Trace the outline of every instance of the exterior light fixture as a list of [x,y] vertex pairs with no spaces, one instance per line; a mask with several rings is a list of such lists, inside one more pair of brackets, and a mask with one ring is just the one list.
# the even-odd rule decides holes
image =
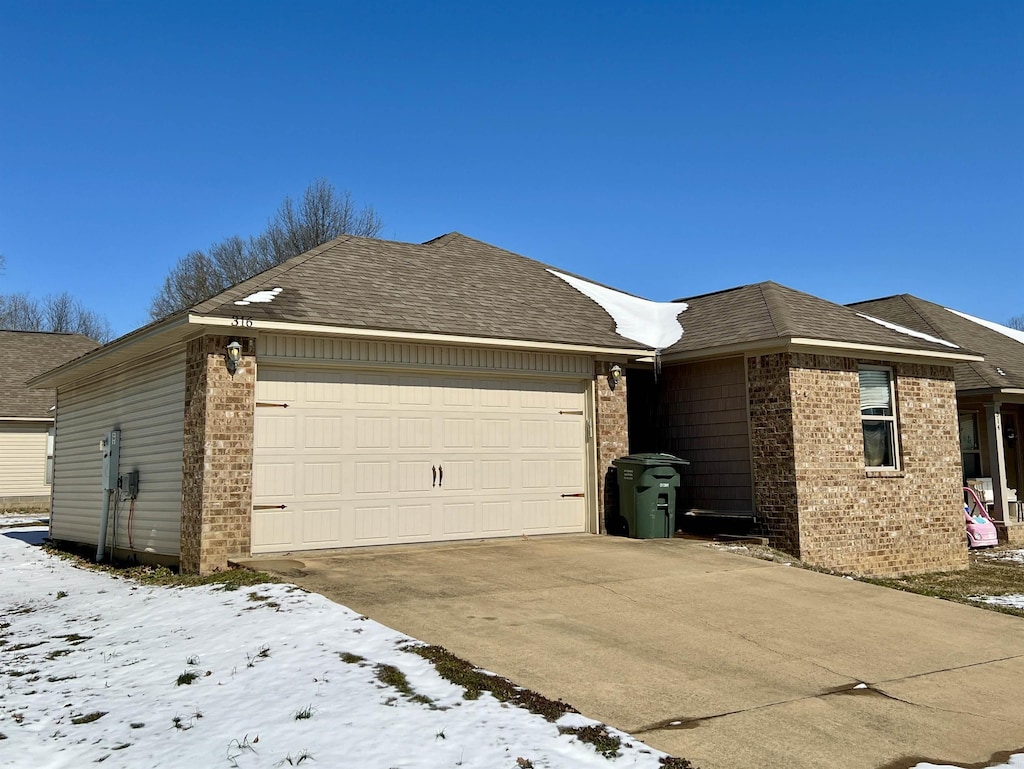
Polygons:
[[622,378],[623,372],[622,368],[618,364],[614,364],[609,371],[609,385],[612,390],[614,390]]
[[1004,431],[1004,435],[1008,442],[1014,442],[1017,436],[1015,428],[1013,425],[1008,425]]
[[242,345],[236,340],[232,340],[226,347],[225,359],[227,368],[230,374],[234,376],[241,358],[242,352]]

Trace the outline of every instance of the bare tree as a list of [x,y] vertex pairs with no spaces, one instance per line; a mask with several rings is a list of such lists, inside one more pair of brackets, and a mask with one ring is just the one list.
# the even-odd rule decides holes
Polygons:
[[316,179],[307,188],[298,203],[287,196],[261,233],[246,240],[236,235],[211,245],[206,251],[192,251],[180,259],[166,276],[162,287],[151,303],[149,313],[152,318],[157,319],[198,303],[237,283],[344,234],[372,237],[379,236],[383,223],[371,205],[358,209],[349,192],[338,193],[326,179]]
[[1020,315],[1014,316],[1008,320],[1007,325],[1011,328],[1022,331],[1024,331],[1024,314]]
[[0,327],[12,330],[45,331],[81,334],[99,342],[105,342],[112,338],[111,326],[106,318],[93,311],[87,309],[67,292],[56,295],[49,295],[41,301],[23,293],[0,295]]
[[42,310],[38,301],[32,298],[26,293],[15,293],[11,294],[0,295],[0,327],[12,330],[30,330],[34,331],[43,330],[44,319]]

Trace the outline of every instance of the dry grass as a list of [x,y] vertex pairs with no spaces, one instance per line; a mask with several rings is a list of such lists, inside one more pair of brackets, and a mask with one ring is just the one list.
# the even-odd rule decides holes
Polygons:
[[[976,596],[1024,595],[1024,551],[1018,548],[1002,547],[994,549],[978,550],[969,552],[969,568],[963,571],[935,572],[906,577],[889,579],[856,577],[862,581],[908,592],[940,598],[1017,616],[1024,616],[1024,609],[998,606],[971,599]],[[810,566],[783,552],[761,545],[733,545],[722,548],[739,554],[780,563],[784,563],[825,573],[840,574],[831,570]]]

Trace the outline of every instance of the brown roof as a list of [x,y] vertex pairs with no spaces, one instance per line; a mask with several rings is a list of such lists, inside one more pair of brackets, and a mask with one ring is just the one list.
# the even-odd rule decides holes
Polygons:
[[908,294],[894,296],[851,304],[850,308],[926,333],[934,335],[981,353],[986,359],[982,362],[959,362],[954,369],[958,391],[1001,389],[1024,389],[1024,344],[996,331],[960,316],[944,307]]
[[[298,256],[241,283],[194,307],[192,312],[215,316],[249,315],[257,322],[262,319],[358,328],[635,349],[645,346],[616,335],[614,320],[599,305],[549,272],[547,265],[455,232],[421,244],[414,244],[344,236]],[[239,306],[234,302],[260,290],[283,289],[271,302]]]
[[53,389],[30,390],[24,385],[30,379],[91,350],[98,346],[95,341],[77,334],[0,330],[0,418],[54,418],[51,409],[55,402]]
[[684,330],[683,336],[666,354],[701,350],[730,345],[755,344],[780,339],[807,339],[920,351],[948,353],[961,351],[894,331],[859,316],[855,310],[769,281],[685,299],[690,308],[679,317]]

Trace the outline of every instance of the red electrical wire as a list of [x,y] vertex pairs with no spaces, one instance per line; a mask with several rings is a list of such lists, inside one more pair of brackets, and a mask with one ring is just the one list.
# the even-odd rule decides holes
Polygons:
[[127,530],[130,550],[134,551],[134,547],[132,533],[132,525],[135,503],[135,498],[132,498],[130,502],[130,506],[127,525]]

